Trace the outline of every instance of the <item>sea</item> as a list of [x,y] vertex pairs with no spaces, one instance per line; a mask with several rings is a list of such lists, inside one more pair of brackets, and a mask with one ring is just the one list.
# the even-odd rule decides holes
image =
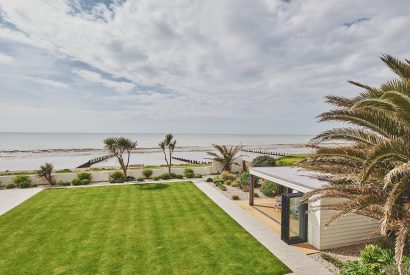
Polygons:
[[[104,148],[103,140],[108,137],[115,137],[122,136],[138,142],[138,148],[131,156],[130,164],[159,165],[166,163],[162,154],[157,145],[164,137],[165,133],[142,134],[134,133],[8,133],[2,132],[0,136],[0,171],[24,171],[36,169],[45,162],[52,162],[56,169],[74,168],[91,159],[108,154]],[[283,153],[306,153],[312,150],[305,146],[313,136],[305,135],[282,135],[260,134],[173,134],[178,144],[173,156],[199,161],[209,161],[207,152],[213,151],[211,144],[230,145],[242,145],[245,149],[264,150]],[[97,167],[117,165],[115,159],[110,159],[95,165]],[[258,154],[244,153],[243,159],[251,159]],[[178,160],[174,163],[183,163]]]

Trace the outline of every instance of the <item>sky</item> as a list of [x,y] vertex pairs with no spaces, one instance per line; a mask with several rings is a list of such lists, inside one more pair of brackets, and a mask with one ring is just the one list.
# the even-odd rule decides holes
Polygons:
[[354,96],[359,90],[346,82],[352,80],[376,86],[393,76],[379,59],[381,54],[388,53],[401,59],[410,58],[410,2],[406,0],[354,0],[334,1],[312,0],[177,0],[173,1],[147,0],[124,1],[0,0],[0,132],[47,132],[222,133],[278,134],[312,135],[333,125],[318,124],[316,116],[330,108],[323,102],[326,95]]

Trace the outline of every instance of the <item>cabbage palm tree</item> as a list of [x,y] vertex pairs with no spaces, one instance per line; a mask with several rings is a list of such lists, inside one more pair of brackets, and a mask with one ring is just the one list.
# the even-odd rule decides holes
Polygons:
[[209,155],[213,157],[211,159],[221,164],[223,168],[223,171],[227,171],[230,172],[232,167],[232,165],[236,162],[234,161],[241,157],[237,154],[242,150],[242,146],[230,146],[230,147],[223,145],[219,145],[213,144],[212,146],[218,151],[216,152],[207,152],[208,156]]
[[131,152],[132,150],[136,149],[137,145],[137,141],[134,142],[127,138],[123,137],[109,137],[104,140],[105,148],[114,155],[117,159],[120,165],[123,172],[124,177],[127,178],[127,171],[129,164]]
[[[172,134],[167,134],[164,139],[164,140],[159,143],[159,146],[162,150],[164,154],[165,159],[168,167],[168,173],[170,176],[171,172],[172,160],[172,156],[173,152],[176,147],[176,140],[174,139]],[[168,152],[168,157],[167,154],[167,150]],[[169,161],[168,159],[169,157]]]
[[52,175],[52,174],[54,167],[52,163],[45,163],[45,164],[40,166],[40,169],[36,171],[38,176],[40,177],[44,177],[50,185],[55,185],[55,180]]
[[[337,210],[338,212],[329,223],[336,222],[338,218],[349,213],[354,213],[374,218],[380,221],[380,230],[383,235],[395,235],[395,259],[400,271],[403,253],[410,233],[410,60],[401,61],[389,55],[384,55],[380,58],[396,75],[396,79],[389,80],[377,88],[351,81],[350,83],[364,90],[358,96],[351,98],[332,96],[327,96],[327,102],[335,106],[333,110],[319,115],[320,121],[346,122],[346,127],[331,129],[320,134],[313,140],[318,147],[316,154],[304,162],[309,167],[321,172],[332,173],[321,177],[331,182],[328,187],[305,194],[305,199],[316,200],[318,196],[349,199],[342,202],[323,205],[321,209]],[[331,146],[321,143],[326,141],[345,141],[345,145]]]

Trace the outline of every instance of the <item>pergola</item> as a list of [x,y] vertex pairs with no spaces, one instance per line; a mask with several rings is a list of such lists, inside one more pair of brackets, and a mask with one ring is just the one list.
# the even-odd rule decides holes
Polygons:
[[326,185],[327,183],[316,178],[317,174],[316,172],[309,171],[304,169],[291,167],[254,167],[249,169],[250,176],[249,201],[249,205],[254,205],[254,180],[255,176],[264,179],[271,181],[296,191],[303,193],[309,192],[322,187]]

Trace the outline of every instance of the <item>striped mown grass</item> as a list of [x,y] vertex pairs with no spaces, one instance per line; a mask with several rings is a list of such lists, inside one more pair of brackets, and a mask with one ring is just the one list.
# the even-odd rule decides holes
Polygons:
[[191,183],[154,184],[49,190],[43,191],[16,208],[0,217],[0,274],[34,273],[49,274],[67,273],[86,274],[102,273],[145,274],[281,274],[289,272],[288,268],[282,263]]

